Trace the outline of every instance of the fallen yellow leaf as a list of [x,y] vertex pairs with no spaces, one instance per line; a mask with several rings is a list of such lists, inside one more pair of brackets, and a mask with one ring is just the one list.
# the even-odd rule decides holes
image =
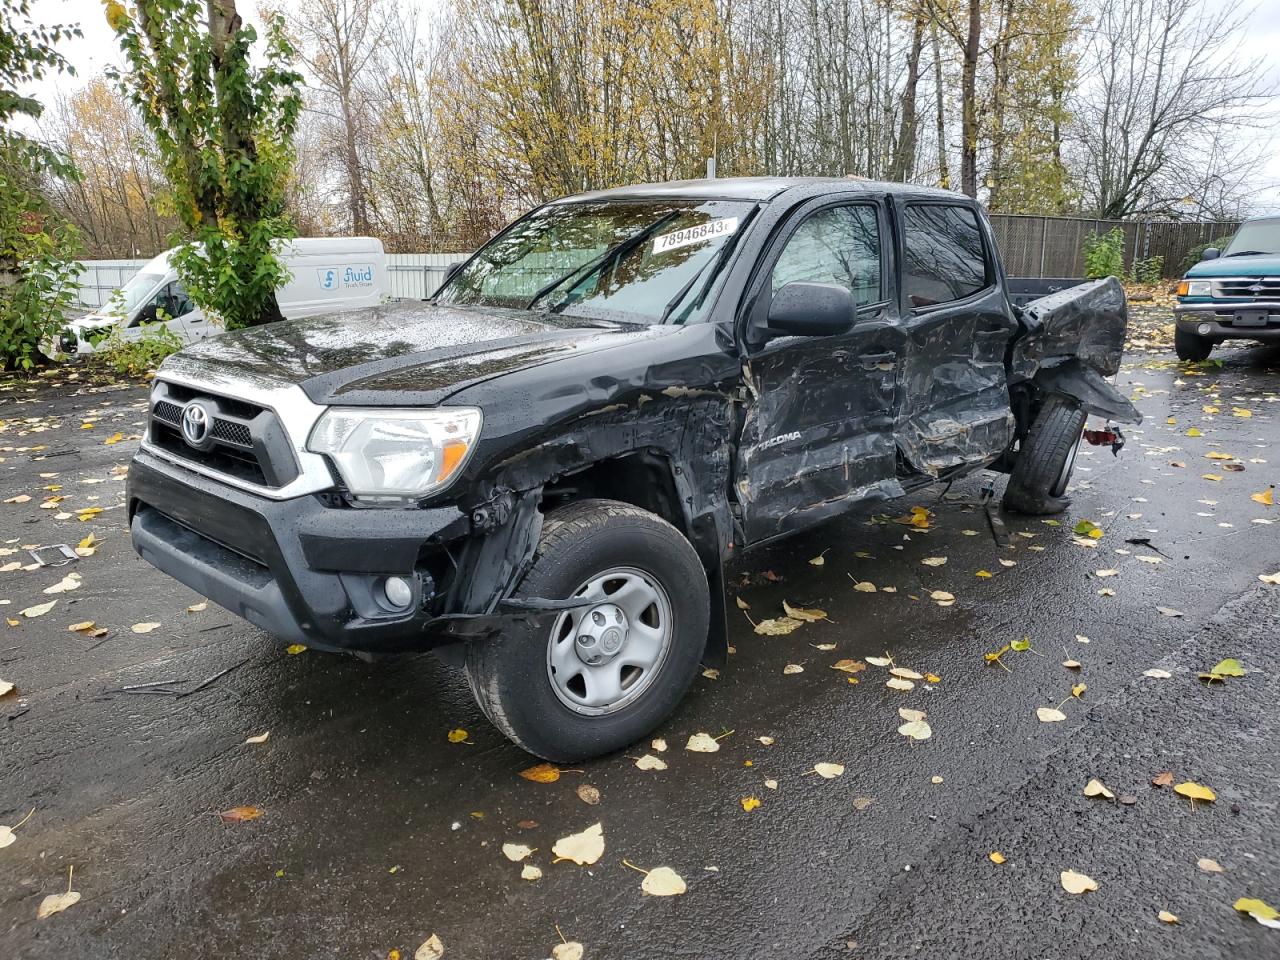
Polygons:
[[642,890],[644,894],[654,896],[672,896],[684,894],[687,888],[685,881],[671,868],[663,866],[658,866],[647,872],[642,883]]
[[[532,782],[543,783],[552,783],[557,781],[561,775],[560,767],[550,763],[540,763],[520,771],[519,776]],[[464,735],[461,739],[467,739],[463,730]]]
[[254,806],[237,806],[222,812],[219,815],[222,820],[229,823],[236,822],[245,822],[260,819],[263,815],[263,810]]
[[827,619],[827,613],[819,609],[809,609],[790,606],[784,599],[783,604],[783,608],[787,617],[797,620],[807,622],[815,622],[821,620]]
[[1071,870],[1060,872],[1060,881],[1063,888],[1070,894],[1080,894],[1098,889],[1098,884],[1089,876]]
[[466,741],[469,735],[467,730],[460,728],[456,728],[450,730],[447,734],[447,740],[451,743],[461,743]]
[[601,824],[597,823],[578,833],[567,836],[556,841],[552,848],[553,855],[558,859],[571,860],[579,865],[588,865],[596,863],[602,855],[605,847]]
[[988,854],[990,861],[998,865],[1006,863],[1006,857],[999,851],[993,851],[989,855]]
[[757,808],[761,805],[760,799],[754,796],[743,797],[740,802],[743,810],[749,812]]

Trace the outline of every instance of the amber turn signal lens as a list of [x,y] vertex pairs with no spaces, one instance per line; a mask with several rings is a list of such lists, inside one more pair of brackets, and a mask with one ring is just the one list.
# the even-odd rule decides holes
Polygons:
[[1184,279],[1179,282],[1176,291],[1177,296],[1184,297],[1188,295],[1189,291],[1189,281]]
[[464,458],[469,447],[465,442],[457,441],[451,441],[444,444],[442,451],[442,457],[440,470],[436,481],[442,482],[453,474],[458,465]]

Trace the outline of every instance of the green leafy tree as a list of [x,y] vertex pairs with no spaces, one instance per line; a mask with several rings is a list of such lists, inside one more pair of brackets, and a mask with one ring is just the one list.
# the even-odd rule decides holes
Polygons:
[[293,145],[299,117],[301,76],[291,67],[294,53],[276,16],[268,19],[263,57],[256,66],[251,55],[258,33],[238,16],[234,0],[137,0],[130,6],[107,0],[105,14],[121,45],[129,68],[118,76],[155,138],[185,242],[174,256],[174,266],[195,304],[233,330],[281,319],[275,290],[289,278],[274,241],[295,235],[286,211],[286,189],[294,156]]
[[72,71],[54,45],[80,31],[67,25],[41,25],[31,21],[28,0],[0,0],[0,347],[4,369],[30,369],[40,362],[39,343],[54,336],[75,296],[77,267],[72,260],[76,244],[75,232],[53,215],[39,185],[51,177],[71,178],[75,171],[60,153],[18,131],[15,121],[39,119],[43,105],[22,91],[48,74]]

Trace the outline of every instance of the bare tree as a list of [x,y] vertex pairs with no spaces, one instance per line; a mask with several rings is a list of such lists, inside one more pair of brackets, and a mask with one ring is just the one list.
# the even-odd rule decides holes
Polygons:
[[382,0],[309,0],[289,22],[291,31],[296,35],[310,77],[306,110],[326,123],[332,156],[336,160],[344,185],[351,231],[360,235],[371,231],[371,220],[367,179],[369,166],[367,156],[377,99],[375,83],[377,60],[386,36],[387,22]]
[[[1265,81],[1265,63],[1239,61],[1235,47],[1250,15],[1234,0],[1216,6],[1191,0],[1128,0],[1124,4],[1095,0],[1085,47],[1084,84],[1074,99],[1076,152],[1085,199],[1099,217],[1117,219],[1140,215],[1184,215],[1189,212],[1185,199],[1210,194],[1207,182],[1224,175],[1219,146],[1241,131],[1275,119],[1261,115],[1257,108],[1273,91]],[[1220,160],[1207,170],[1199,160],[1209,152]],[[1248,170],[1257,168],[1237,152],[1234,157]]]

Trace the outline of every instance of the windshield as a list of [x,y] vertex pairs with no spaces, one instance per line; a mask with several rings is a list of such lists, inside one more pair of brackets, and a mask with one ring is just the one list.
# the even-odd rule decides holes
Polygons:
[[1245,222],[1241,226],[1224,251],[1225,257],[1255,254],[1269,254],[1280,253],[1280,219],[1268,219]]
[[163,278],[162,274],[140,272],[136,274],[123,286],[118,290],[119,306],[117,307],[115,296],[104,307],[104,312],[119,312],[126,316],[132,313]]
[[437,294],[438,302],[603,315],[617,314],[630,322],[655,323],[668,319],[679,324],[699,318],[709,302],[706,293],[726,258],[719,255],[744,227],[753,207],[749,204],[721,201],[650,200],[646,201],[593,201],[552,205],[536,211],[491,241]]

